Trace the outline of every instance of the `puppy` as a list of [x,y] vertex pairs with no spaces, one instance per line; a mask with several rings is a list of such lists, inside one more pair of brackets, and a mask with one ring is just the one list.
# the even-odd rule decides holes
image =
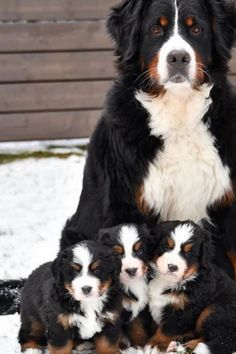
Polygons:
[[147,278],[148,262],[146,240],[149,233],[148,228],[144,225],[139,226],[134,224],[122,224],[108,229],[100,230],[99,239],[100,241],[110,247],[120,257],[122,264],[120,276],[120,281],[123,294],[123,308],[122,319],[124,332],[130,340],[133,346],[143,346],[147,343],[148,335],[146,329],[152,320],[147,307],[148,303],[148,291]]
[[236,351],[236,284],[222,270],[212,263],[214,252],[211,235],[192,222],[168,222],[158,227],[154,236],[150,254],[156,273],[155,277],[149,282],[150,309],[152,316],[158,327],[156,332],[147,345],[145,353],[158,353],[173,350],[176,341],[185,341],[184,349],[191,350],[196,354],[231,354]]
[[80,340],[93,340],[96,348],[96,353],[103,354],[119,354],[120,325],[121,295],[119,283],[119,275],[121,267],[121,261],[108,248],[92,241],[84,241],[59,253],[55,261],[44,264],[31,274],[23,289],[21,305],[21,326],[19,334],[19,340],[22,352],[34,354],[42,354],[44,349],[47,345],[50,354],[71,354],[73,348]]

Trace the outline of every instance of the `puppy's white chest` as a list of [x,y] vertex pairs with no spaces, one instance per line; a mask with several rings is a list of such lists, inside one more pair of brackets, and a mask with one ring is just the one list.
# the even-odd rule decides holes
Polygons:
[[140,312],[145,308],[148,302],[148,287],[145,279],[139,280],[139,279],[131,282],[130,286],[128,288],[137,298],[139,300],[135,301],[128,301],[124,300],[123,302],[123,306],[125,310],[132,312],[131,319],[132,320],[137,317]]
[[207,218],[207,208],[223,197],[227,192],[231,190],[231,183],[229,175],[229,169],[223,165],[214,144],[214,139],[207,127],[201,120],[210,107],[211,101],[209,97],[210,88],[204,88],[199,91],[194,91],[186,97],[179,96],[168,92],[161,98],[153,98],[141,92],[137,94],[137,98],[150,114],[150,120],[149,125],[151,130],[151,134],[162,138],[164,142],[163,150],[158,152],[157,156],[149,166],[148,174],[144,181],[144,199],[149,208],[161,214],[161,220],[183,220],[190,219],[198,223],[203,218]]

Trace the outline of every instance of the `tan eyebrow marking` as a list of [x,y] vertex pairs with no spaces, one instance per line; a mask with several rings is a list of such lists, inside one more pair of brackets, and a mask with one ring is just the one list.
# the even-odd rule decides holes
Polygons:
[[194,21],[194,17],[190,16],[192,17],[188,17],[185,22],[187,26],[191,27],[192,25],[193,27]]
[[124,249],[121,245],[117,245],[113,247],[113,250],[117,253],[122,255],[123,253],[124,255]]
[[76,271],[78,272],[81,271],[82,267],[80,264],[76,263],[71,263],[71,267]]
[[187,253],[191,251],[193,247],[193,244],[191,243],[184,245],[183,250],[186,254]]
[[173,249],[175,247],[175,243],[173,239],[170,237],[167,239],[167,243],[170,249]]
[[138,241],[134,246],[134,251],[136,251],[136,252],[140,249],[142,245],[141,241]]
[[100,266],[101,262],[102,261],[98,260],[94,262],[90,265],[90,269],[92,270],[95,270]]
[[161,26],[165,27],[168,26],[169,22],[168,18],[164,16],[160,18],[160,22]]

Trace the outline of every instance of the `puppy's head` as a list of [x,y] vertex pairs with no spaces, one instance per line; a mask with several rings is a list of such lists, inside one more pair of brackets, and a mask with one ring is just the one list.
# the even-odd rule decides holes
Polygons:
[[120,276],[120,280],[122,284],[128,285],[128,283],[136,279],[140,279],[145,277],[147,270],[147,265],[148,259],[145,238],[148,232],[147,226],[143,225],[140,226],[131,224],[124,224],[112,228],[100,230],[99,238],[101,242],[110,247],[121,259],[122,265]]
[[57,287],[60,289],[66,290],[72,297],[75,301],[85,301],[93,298],[96,299],[109,292],[109,289],[119,280],[119,276],[121,265],[119,258],[115,256],[108,248],[92,241],[83,241],[72,247],[60,252],[52,265],[52,272],[54,276]]
[[125,72],[135,70],[139,74],[141,86],[145,86],[148,91],[161,86],[165,88],[190,86],[196,88],[215,79],[214,76],[216,71],[227,71],[227,62],[230,56],[230,51],[235,40],[236,14],[233,0],[193,0],[189,1],[183,0],[123,0],[121,5],[114,8],[108,23],[108,28],[116,44],[116,50],[121,70]]
[[154,241],[155,237],[157,242],[153,241],[151,255],[152,261],[160,274],[168,279],[175,284],[192,280],[196,277],[201,270],[208,267],[212,260],[214,253],[214,249],[211,236],[197,225],[191,222],[167,222],[158,226],[152,236]]

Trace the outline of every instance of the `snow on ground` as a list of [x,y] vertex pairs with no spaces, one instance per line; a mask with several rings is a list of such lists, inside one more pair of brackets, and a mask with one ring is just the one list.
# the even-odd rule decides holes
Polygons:
[[[9,279],[28,276],[34,268],[47,261],[54,259],[58,250],[60,234],[67,218],[73,214],[76,208],[81,190],[83,171],[85,160],[85,152],[80,156],[74,155],[66,159],[48,158],[19,160],[5,164],[0,164],[0,263],[0,279]],[[0,144],[0,153],[14,153],[39,151],[70,152],[81,153],[79,146],[87,141],[61,141],[55,142],[9,143]],[[0,316],[0,344],[1,352],[5,354],[19,354],[20,350],[17,340],[17,336],[19,328],[19,315]],[[140,353],[142,352],[129,350],[129,354]]]

